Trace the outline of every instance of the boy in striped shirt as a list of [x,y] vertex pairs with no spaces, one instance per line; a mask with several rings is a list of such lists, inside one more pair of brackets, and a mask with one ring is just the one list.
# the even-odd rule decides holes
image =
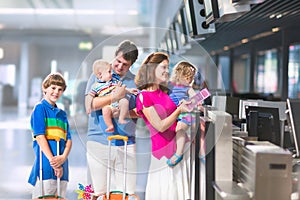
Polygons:
[[[42,100],[35,105],[31,115],[31,126],[33,138],[33,149],[36,156],[28,182],[34,186],[32,197],[33,199],[41,196],[50,195],[57,195],[57,178],[60,178],[60,197],[66,197],[67,184],[69,179],[68,164],[68,156],[72,146],[70,130],[66,112],[58,108],[56,104],[57,100],[61,97],[66,88],[66,84],[62,75],[58,73],[50,74],[43,80],[42,89],[44,96]],[[40,173],[40,157],[42,160],[42,177]],[[59,154],[57,154],[57,141],[59,141]],[[41,158],[40,155],[40,150],[43,152]],[[40,194],[42,190],[44,194]],[[44,188],[41,190],[41,186]],[[40,181],[44,182],[41,184]]]

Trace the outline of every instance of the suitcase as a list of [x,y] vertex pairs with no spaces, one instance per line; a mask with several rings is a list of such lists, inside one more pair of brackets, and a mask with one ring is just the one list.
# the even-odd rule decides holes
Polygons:
[[[65,198],[61,197],[60,194],[60,178],[57,178],[57,194],[49,195],[43,195],[43,181],[40,181],[40,195],[37,199],[32,199],[34,200],[45,199],[52,200],[50,199],[55,200],[59,199],[61,200],[65,200]],[[43,180],[43,176],[42,173],[43,169],[42,164],[42,152],[40,147],[40,180]],[[52,139],[56,140],[57,144],[57,155],[59,155],[59,144],[60,138],[58,137],[52,138],[54,137],[49,138],[47,137],[48,140]]]
[[[108,159],[107,176],[107,185],[108,185],[106,194],[101,195],[96,199],[99,200],[140,200],[138,196],[134,194],[125,194],[124,192],[120,191],[110,191],[111,178],[110,165],[110,159]],[[127,146],[128,136],[114,135],[112,136],[108,136],[109,154],[108,156],[110,157],[111,155],[111,140],[115,139],[116,140],[123,140],[125,144],[124,145],[124,166],[123,170],[124,172],[123,187],[123,191],[126,191],[126,180],[127,160]]]

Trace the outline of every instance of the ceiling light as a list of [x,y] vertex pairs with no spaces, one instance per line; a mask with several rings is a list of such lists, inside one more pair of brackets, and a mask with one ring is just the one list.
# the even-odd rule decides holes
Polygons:
[[115,13],[115,11],[113,10],[108,9],[106,10],[101,10],[85,9],[76,9],[75,12],[76,14],[81,15],[114,15]]
[[271,19],[275,17],[277,15],[273,14],[268,17]]
[[1,8],[0,10],[0,14],[14,14],[12,15],[21,14],[34,14],[34,9],[30,9],[18,8]]
[[242,39],[241,42],[242,43],[244,44],[249,42],[249,39],[245,38],[246,39]]
[[78,44],[78,48],[81,50],[90,50],[94,47],[93,46],[92,42],[89,42],[83,41]]
[[114,14],[138,15],[138,11],[136,10],[129,10],[123,13],[116,13],[116,11],[112,9],[105,9],[101,10],[97,9],[50,9],[40,8],[36,9],[28,8],[0,8],[0,14],[19,15],[17,14],[24,15],[30,15],[34,14],[45,15],[75,15],[73,14],[80,15],[116,15]]
[[128,36],[133,34],[136,35],[141,35],[145,34],[145,31],[143,27],[133,27],[117,26],[113,27],[109,26],[102,26],[101,30],[101,34],[108,35],[117,35],[121,33],[123,34],[121,35],[128,35]]
[[42,15],[72,15],[74,14],[74,10],[72,9],[35,9],[34,12],[35,10],[35,14]]
[[263,32],[253,36],[252,38],[251,36],[251,40],[255,40],[266,37],[272,34],[274,34],[270,31],[266,31],[268,32]]
[[129,15],[138,15],[138,11],[136,10],[130,10],[126,13]]
[[277,20],[278,19],[282,17],[284,15],[280,14],[277,14],[279,15],[276,15]]
[[272,27],[272,32],[277,32],[281,29],[278,27],[274,27],[273,29]]
[[[6,15],[4,14],[13,15],[31,15],[35,14],[42,15],[75,15],[73,14],[80,15],[113,15],[117,13],[113,10],[109,9],[100,10],[96,9],[37,9],[25,8],[27,9],[19,8],[0,8],[0,15]],[[130,10],[125,14],[132,15],[136,15],[138,12],[134,10]]]

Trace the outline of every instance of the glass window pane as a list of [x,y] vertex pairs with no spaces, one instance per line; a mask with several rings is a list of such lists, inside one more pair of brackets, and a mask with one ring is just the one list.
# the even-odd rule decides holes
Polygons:
[[291,45],[289,48],[289,54],[288,73],[288,97],[291,98],[300,98],[300,82],[299,78],[300,62],[300,46],[299,44],[297,45]]
[[229,78],[230,72],[230,63],[229,56],[220,56],[219,59],[219,69],[221,73],[221,76],[223,76],[219,79],[223,81],[223,85],[224,85],[226,91],[230,91],[230,87],[231,87]]
[[235,58],[234,60],[233,79],[233,88],[235,92],[241,93],[245,93],[249,92],[250,88],[249,87],[250,62],[249,55],[246,54]]
[[262,93],[276,93],[278,89],[278,66],[277,55],[277,51],[278,50],[274,49],[272,50],[262,51],[258,53],[257,60],[256,70],[255,85],[255,92]]
[[0,84],[6,85],[15,86],[16,70],[16,66],[12,64],[5,65],[4,63],[4,65],[0,65]]

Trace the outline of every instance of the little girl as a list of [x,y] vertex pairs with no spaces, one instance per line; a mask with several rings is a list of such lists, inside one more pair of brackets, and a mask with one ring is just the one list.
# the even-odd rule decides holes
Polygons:
[[[172,74],[170,79],[171,85],[171,92],[170,96],[174,103],[178,106],[182,100],[187,100],[196,94],[194,90],[191,85],[192,85],[196,71],[196,67],[188,62],[184,61],[179,61],[173,69]],[[167,164],[172,167],[178,164],[182,160],[183,156],[183,149],[185,144],[186,136],[186,132],[191,124],[191,117],[190,113],[181,113],[178,118],[178,122],[176,128],[176,143],[177,147],[176,152],[171,158],[167,160]]]

